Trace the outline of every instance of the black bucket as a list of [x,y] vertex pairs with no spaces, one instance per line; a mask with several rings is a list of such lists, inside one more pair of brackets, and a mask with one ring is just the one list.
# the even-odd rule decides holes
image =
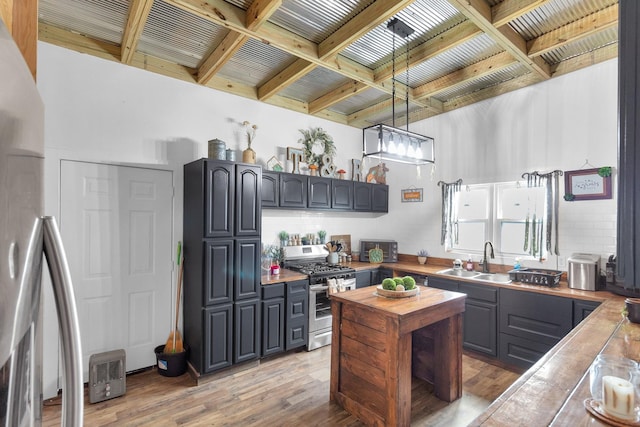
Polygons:
[[185,347],[184,351],[173,353],[164,353],[164,349],[165,345],[160,345],[155,348],[155,352],[157,361],[157,368],[159,373],[164,376],[171,377],[175,377],[184,374],[187,370],[187,360],[188,348]]

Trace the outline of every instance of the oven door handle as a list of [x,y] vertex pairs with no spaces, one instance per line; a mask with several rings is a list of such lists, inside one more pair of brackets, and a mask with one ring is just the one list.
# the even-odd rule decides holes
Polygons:
[[327,285],[311,285],[309,288],[310,291],[314,291],[314,292],[327,290],[330,287]]

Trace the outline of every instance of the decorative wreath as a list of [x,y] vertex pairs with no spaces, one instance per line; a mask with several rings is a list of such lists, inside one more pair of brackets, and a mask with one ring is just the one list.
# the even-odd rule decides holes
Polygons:
[[[303,153],[305,161],[310,165],[320,165],[322,162],[322,156],[325,154],[333,158],[336,152],[334,142],[332,138],[325,130],[320,127],[315,127],[317,128],[303,129],[299,130],[303,137],[297,141],[303,145]],[[323,149],[321,154],[315,154],[313,150],[315,146],[319,146]]]

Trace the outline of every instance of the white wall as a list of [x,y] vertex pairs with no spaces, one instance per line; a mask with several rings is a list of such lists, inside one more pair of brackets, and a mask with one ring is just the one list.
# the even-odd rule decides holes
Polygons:
[[[587,158],[594,166],[616,166],[617,114],[617,60],[611,60],[573,73],[412,124],[410,130],[436,138],[436,165],[418,168],[389,163],[390,214],[381,216],[348,213],[336,214],[265,210],[263,221],[263,242],[276,243],[279,230],[302,234],[324,229],[330,234],[352,234],[352,242],[371,237],[397,239],[402,253],[413,253],[424,247],[434,256],[457,257],[446,253],[439,244],[440,222],[440,189],[436,184],[440,179],[448,182],[460,178],[467,184],[518,180],[524,172],[580,169]],[[336,141],[339,168],[349,169],[350,159],[361,157],[361,130],[305,115],[75,52],[44,43],[39,43],[39,85],[46,107],[46,139],[49,197],[45,202],[48,213],[57,214],[57,158],[69,158],[166,168],[176,171],[175,240],[181,237],[182,164],[206,156],[208,139],[219,138],[238,151],[245,148],[245,138],[238,123],[247,120],[259,126],[254,146],[262,165],[274,154],[282,159],[285,146],[298,147],[299,129],[321,125]],[[599,253],[604,257],[615,251],[615,200],[600,201],[561,202],[561,253],[565,256],[575,251]],[[424,189],[424,203],[400,203],[400,190],[413,186]],[[364,170],[374,163],[366,160]]]

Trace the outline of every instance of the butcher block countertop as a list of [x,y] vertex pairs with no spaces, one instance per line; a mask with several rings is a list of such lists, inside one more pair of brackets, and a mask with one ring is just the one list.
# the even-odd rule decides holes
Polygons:
[[[621,311],[624,307],[624,298],[605,291],[592,292],[570,289],[563,280],[559,287],[553,288],[519,283],[487,285],[578,299],[602,302],[598,308],[566,336],[497,399],[469,425],[476,426],[529,426],[606,425],[589,414],[584,407],[584,400],[590,397],[589,384],[589,367],[599,353],[624,356],[640,361],[640,324],[622,323]],[[351,266],[357,271],[380,267],[393,270],[395,275],[406,273],[431,276],[451,265],[426,264],[422,266],[416,262],[406,262],[375,264],[352,262]],[[491,266],[491,272],[506,272],[497,266]],[[450,278],[457,281],[469,281],[464,278]]]

